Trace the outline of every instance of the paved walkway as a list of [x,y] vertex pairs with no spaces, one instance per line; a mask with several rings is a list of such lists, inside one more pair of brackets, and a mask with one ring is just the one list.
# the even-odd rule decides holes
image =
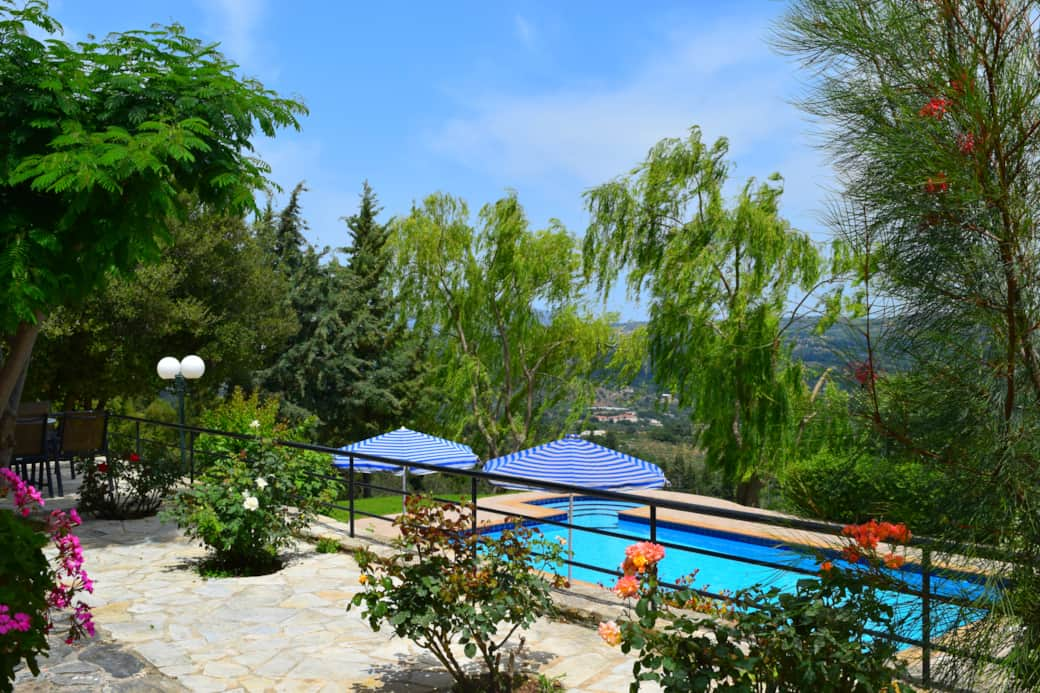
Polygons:
[[[89,521],[78,532],[85,546],[86,566],[96,584],[95,619],[116,646],[146,661],[141,668],[159,676],[148,684],[122,686],[112,678],[90,690],[174,690],[180,685],[195,691],[256,690],[297,691],[398,691],[403,693],[448,690],[452,681],[436,660],[411,643],[384,632],[373,633],[358,610],[344,611],[349,600],[358,590],[359,568],[348,554],[318,554],[309,544],[301,544],[286,568],[270,576],[202,580],[193,568],[205,549],[186,540],[174,525],[150,519],[123,522]],[[528,632],[521,660],[527,669],[563,677],[567,690],[579,693],[613,693],[628,690],[632,660],[602,643],[593,628],[541,619]],[[52,690],[62,681],[52,675],[77,655],[58,649],[39,685]],[[90,659],[86,654],[96,643],[84,647],[76,660]]]

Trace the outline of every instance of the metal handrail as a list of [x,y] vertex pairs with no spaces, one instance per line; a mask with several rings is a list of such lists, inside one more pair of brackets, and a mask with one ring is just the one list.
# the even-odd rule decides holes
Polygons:
[[[390,520],[379,515],[356,509],[354,501],[358,488],[369,488],[412,495],[408,492],[363,482],[356,479],[356,461],[372,461],[400,468],[411,467],[470,479],[471,503],[477,508],[478,482],[506,482],[529,481],[532,487],[562,494],[587,496],[648,506],[650,510],[648,531],[651,540],[673,549],[801,574],[817,574],[803,568],[657,540],[658,509],[667,509],[759,524],[831,535],[841,535],[842,524],[754,512],[638,495],[629,492],[587,488],[580,485],[527,479],[479,470],[448,469],[434,464],[407,461],[356,451],[347,452],[327,446],[265,438],[203,427],[158,421],[123,414],[109,414],[109,419],[135,422],[137,451],[143,441],[139,430],[142,424],[167,428],[191,435],[191,476],[194,481],[195,444],[199,435],[210,435],[252,442],[260,441],[292,449],[348,457],[348,464],[340,468],[347,476],[349,490],[347,507],[328,502],[324,504],[349,512],[349,536],[355,537],[355,516]],[[921,559],[918,569],[923,577],[920,590],[904,585],[895,585],[892,591],[921,599],[921,639],[870,631],[870,635],[921,648],[922,658],[922,681],[927,687],[931,680],[931,651],[956,652],[947,646],[932,640],[931,605],[932,601],[981,608],[976,602],[933,593],[931,583],[933,552],[952,553],[970,552],[985,558],[1008,561],[1009,557],[992,548],[914,536],[909,544],[921,548]],[[600,528],[582,527],[552,519],[502,512],[511,517],[564,527],[570,527],[599,535],[627,539],[632,537]],[[570,565],[616,576],[621,572],[576,561],[572,557],[564,562]],[[730,600],[729,596],[674,583],[661,583],[667,587],[689,589],[703,596]],[[314,477],[340,481],[342,477],[311,472]],[[165,441],[152,440],[154,444],[178,447]],[[475,512],[473,531],[479,531]]]

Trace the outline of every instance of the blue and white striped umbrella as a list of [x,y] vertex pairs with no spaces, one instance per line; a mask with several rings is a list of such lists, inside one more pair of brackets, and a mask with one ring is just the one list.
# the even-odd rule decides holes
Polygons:
[[[612,490],[641,488],[650,489],[662,488],[668,483],[662,471],[658,466],[635,457],[587,441],[576,435],[567,435],[562,439],[490,460],[483,466],[483,471],[534,480],[571,484],[597,490]],[[526,481],[512,482],[493,481],[495,485],[513,489],[536,489],[538,484]]]
[[[383,434],[342,447],[343,454],[333,456],[333,463],[338,467],[349,468],[349,453],[367,454],[405,462],[417,462],[455,469],[466,469],[474,466],[479,459],[469,446],[402,427],[394,431]],[[365,473],[388,471],[398,473],[403,470],[400,466],[355,457],[354,471]],[[411,474],[421,475],[435,473],[426,469],[408,468]]]

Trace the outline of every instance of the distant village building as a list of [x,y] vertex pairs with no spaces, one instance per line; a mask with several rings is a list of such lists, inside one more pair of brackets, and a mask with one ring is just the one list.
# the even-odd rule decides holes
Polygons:
[[617,423],[626,422],[635,423],[639,421],[639,417],[634,411],[626,410],[616,414],[593,414],[591,418],[596,421],[611,423]]
[[663,427],[663,423],[657,419],[651,418],[645,419],[649,425],[653,427]]
[[607,431],[603,429],[597,429],[593,430],[583,430],[579,435],[583,438],[596,437],[606,437]]

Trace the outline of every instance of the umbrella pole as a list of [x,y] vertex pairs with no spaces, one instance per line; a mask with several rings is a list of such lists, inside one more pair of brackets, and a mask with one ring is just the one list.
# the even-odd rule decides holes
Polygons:
[[406,513],[406,509],[407,489],[406,491],[408,468],[404,466],[402,476],[402,513]]
[[571,583],[572,571],[572,563],[574,554],[573,547],[573,530],[574,508],[574,498],[573,494],[569,494],[568,517],[568,583]]

